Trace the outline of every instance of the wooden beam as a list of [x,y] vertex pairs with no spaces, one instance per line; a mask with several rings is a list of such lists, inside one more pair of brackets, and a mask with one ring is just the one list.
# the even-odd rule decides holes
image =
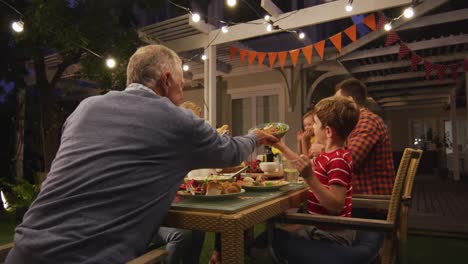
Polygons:
[[[462,34],[460,35],[443,37],[436,39],[426,40],[412,43],[408,43],[409,50],[415,51],[433,48],[443,47],[451,45],[463,44],[468,43],[468,34]],[[387,47],[367,50],[355,52],[346,57],[341,59],[341,62],[380,56],[392,55],[393,54],[398,54],[400,46],[398,45],[395,45]]]
[[[360,80],[366,83],[371,83],[387,81],[392,81],[405,79],[420,78],[425,77],[425,72],[405,72],[407,73],[389,74],[391,75],[379,76],[362,78]],[[433,76],[437,75],[437,71],[431,72],[431,76]],[[459,68],[461,69],[458,69],[458,72],[462,73],[463,69]],[[446,75],[451,74],[449,71]]]
[[431,108],[438,108],[438,107],[442,108],[446,106],[446,103],[430,103],[432,104],[420,105],[415,105],[397,106],[389,106],[383,107],[385,111],[400,110],[415,109],[419,109],[426,108],[424,109]]
[[433,93],[447,93],[453,88],[453,84],[448,86],[442,86],[423,88],[411,88],[413,89],[408,88],[396,90],[383,91],[379,91],[375,92],[368,91],[370,95],[372,95],[373,98],[377,100],[381,98],[385,98],[391,96],[402,96],[415,95]]
[[[355,73],[359,73],[380,70],[407,67],[411,66],[411,60],[401,60],[399,61],[392,61],[383,63],[379,63],[363,65],[358,66],[349,68],[348,69],[351,74]],[[436,63],[440,62],[444,62],[458,60],[463,60],[467,55],[468,57],[468,52],[463,52],[459,53],[447,55],[426,57],[423,59]]]
[[415,105],[438,104],[446,104],[450,101],[449,100],[447,97],[445,100],[439,99],[428,100],[420,101],[413,101],[393,102],[380,104],[381,107],[400,106]]
[[401,89],[416,88],[418,87],[437,86],[452,85],[456,83],[456,81],[452,79],[446,79],[442,80],[424,80],[412,82],[406,82],[389,84],[381,85],[368,86],[367,89],[370,93],[381,91]]
[[[382,30],[372,32],[361,38],[355,42],[344,47],[342,51],[339,56],[340,60],[346,59],[347,55],[354,51],[375,40],[389,33],[383,30]],[[413,19],[420,17],[438,7],[443,4],[448,2],[451,0],[432,0],[430,1],[425,1],[419,5],[413,8],[415,12]],[[401,19],[394,22],[392,25],[394,29],[398,30],[398,28],[410,22],[412,20],[405,19]]]
[[262,0],[261,3],[261,7],[266,11],[272,16],[274,17],[278,17],[280,15],[284,13],[281,9],[276,6],[271,0]]
[[443,98],[447,99],[449,95],[448,91],[444,93],[436,93],[417,95],[404,95],[400,96],[386,97],[382,99],[376,101],[380,104],[393,102],[406,101],[417,101],[431,99]]
[[406,24],[398,28],[397,27],[397,31],[401,31],[420,28],[435,25],[460,21],[463,20],[468,20],[468,8],[464,8],[466,9],[461,9],[453,11],[432,15],[417,18]]

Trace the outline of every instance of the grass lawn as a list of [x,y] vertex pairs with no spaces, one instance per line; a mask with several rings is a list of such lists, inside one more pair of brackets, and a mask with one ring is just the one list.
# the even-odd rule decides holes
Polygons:
[[[443,263],[468,263],[468,240],[422,236],[410,236],[408,242],[409,263],[414,264]],[[14,217],[2,215],[0,218],[0,244],[11,242],[13,238],[13,232],[15,225]],[[204,264],[208,262],[212,252],[214,243],[214,233],[207,233],[200,263]],[[261,233],[264,229],[264,225],[258,225],[255,229],[255,234]],[[249,263],[248,258],[245,263]]]

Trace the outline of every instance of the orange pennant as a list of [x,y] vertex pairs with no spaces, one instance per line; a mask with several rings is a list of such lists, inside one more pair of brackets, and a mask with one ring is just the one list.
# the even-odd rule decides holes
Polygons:
[[268,55],[270,66],[270,68],[273,68],[274,65],[276,60],[277,54],[277,52],[269,52]]
[[230,60],[232,61],[233,58],[237,52],[238,48],[236,47],[232,47],[231,45],[230,50]]
[[257,54],[257,52],[253,51],[249,51],[248,56],[248,65],[251,65],[255,59],[255,58]]
[[350,27],[345,30],[344,31],[344,32],[349,38],[352,42],[355,42],[357,38],[357,33],[356,35],[357,30],[356,32],[357,27],[358,26],[354,25]]
[[289,51],[291,59],[292,62],[294,66],[296,66],[300,50],[298,49],[293,50]]
[[278,52],[279,61],[281,68],[283,68],[287,57],[287,53],[289,52],[285,51],[281,51],[283,52]]
[[340,53],[342,49],[342,33],[340,32],[337,34],[336,34],[329,38],[329,39],[337,49]]
[[266,53],[264,52],[259,52],[257,53],[258,59],[258,66],[261,67],[259,66],[263,65],[264,60],[266,56]]
[[242,48],[239,52],[240,56],[239,54],[240,58],[240,63],[242,64],[244,61],[244,59],[247,54],[247,50],[243,50]]
[[376,21],[375,14],[372,14],[368,16],[363,19],[363,23],[368,26],[368,27],[374,31],[376,30]]
[[316,43],[314,46],[318,54],[323,61],[324,54],[325,42],[325,40],[322,40],[322,41]]
[[310,45],[305,47],[304,47],[301,49],[304,55],[304,56],[310,65],[312,62],[313,46],[314,45]]

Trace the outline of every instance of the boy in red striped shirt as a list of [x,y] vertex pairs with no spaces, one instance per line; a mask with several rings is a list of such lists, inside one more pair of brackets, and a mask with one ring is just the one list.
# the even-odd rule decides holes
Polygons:
[[[276,143],[275,147],[281,150],[284,156],[293,162],[296,168],[300,171],[302,176],[309,187],[307,203],[307,213],[312,214],[333,215],[351,217],[352,193],[352,160],[349,152],[345,147],[346,139],[357,123],[359,118],[359,109],[353,101],[344,97],[332,96],[322,100],[314,107],[314,123],[313,127],[317,142],[324,144],[324,152],[312,160],[303,155],[299,156],[288,148],[283,142]],[[350,245],[354,239],[355,232],[351,230],[335,229],[324,226],[317,227],[309,226],[296,227],[287,229],[305,238],[317,240],[322,240],[341,245]]]

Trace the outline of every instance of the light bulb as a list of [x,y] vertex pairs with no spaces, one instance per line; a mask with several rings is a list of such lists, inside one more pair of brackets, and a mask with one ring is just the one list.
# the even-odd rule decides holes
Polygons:
[[199,22],[201,18],[199,14],[197,13],[193,13],[192,16],[192,21],[196,23],[197,23]]
[[384,29],[385,31],[389,31],[393,28],[392,27],[391,23],[388,23],[384,25]]
[[305,33],[304,32],[300,32],[298,36],[299,36],[299,39],[304,39],[305,37]]
[[237,4],[237,0],[227,0],[227,5],[231,7],[233,7]]
[[206,60],[207,58],[207,57],[204,53],[201,57],[202,60]]
[[23,23],[20,19],[20,21],[14,21],[11,25],[12,29],[16,32],[19,33],[23,31],[24,29],[24,21]]
[[345,7],[345,9],[347,12],[351,12],[353,9],[352,5],[351,4],[347,4]]
[[188,71],[189,70],[189,66],[186,64],[184,64],[182,68],[183,68],[183,71]]
[[269,22],[271,18],[270,15],[265,15],[264,18],[264,20],[268,22],[268,20]]
[[115,67],[117,63],[116,63],[115,59],[111,58],[107,58],[106,61],[106,66],[109,68],[113,68]]
[[228,26],[223,26],[221,29],[222,32],[224,33],[228,33],[229,31]]
[[266,29],[268,32],[272,32],[273,28],[274,27],[270,24],[268,24],[266,28]]
[[414,9],[411,7],[405,9],[403,14],[405,18],[410,18],[414,16]]

